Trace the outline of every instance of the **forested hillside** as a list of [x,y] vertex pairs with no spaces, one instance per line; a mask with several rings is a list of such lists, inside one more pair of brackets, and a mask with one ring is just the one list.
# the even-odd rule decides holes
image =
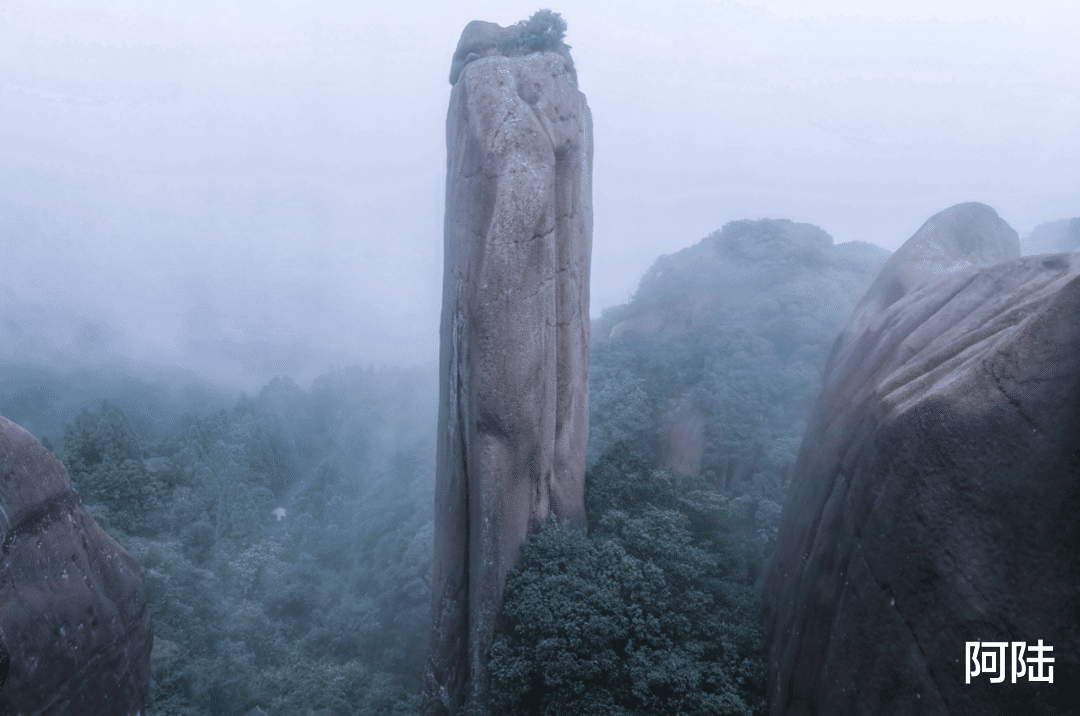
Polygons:
[[[325,374],[304,391],[286,379],[275,379],[255,397],[242,397],[230,409],[161,421],[173,429],[143,430],[114,403],[80,413],[50,447],[65,464],[80,495],[98,521],[141,561],[157,638],[149,714],[241,714],[259,704],[272,715],[304,713],[313,708],[334,708],[340,713],[411,713],[425,656],[428,629],[435,388],[433,370],[355,369]],[[152,396],[127,395],[129,405],[144,405]],[[26,394],[30,396],[64,389],[64,382]]]
[[809,413],[820,389],[820,378],[828,353],[843,323],[889,254],[883,249],[860,241],[834,245],[831,237],[816,226],[783,220],[734,221],[687,249],[658,259],[642,279],[629,303],[607,310],[594,326],[590,376],[591,460],[596,460],[618,441],[624,441],[653,465],[699,476],[734,502],[731,519],[742,520],[744,532],[759,535],[764,550],[771,544],[785,491]]
[[65,427],[85,409],[99,410],[104,400],[122,409],[132,429],[144,440],[155,441],[177,429],[184,415],[205,413],[230,408],[235,404],[238,393],[197,379],[194,374],[178,371],[164,372],[155,379],[133,375],[120,368],[89,366],[67,370],[44,364],[0,359],[0,414],[14,421],[39,438],[55,442],[62,436]]
[[[9,365],[0,384],[0,412],[31,429],[63,461],[91,514],[142,562],[157,641],[148,714],[238,716],[258,704],[272,716],[329,708],[340,714],[411,713],[418,707],[428,639],[437,385],[436,369],[337,369],[302,389],[287,379],[274,379],[257,396],[233,398],[211,388],[184,389],[99,371],[66,374]],[[682,252],[658,259],[629,303],[607,311],[593,326],[588,536],[550,525],[527,545],[525,559],[508,586],[506,638],[496,647],[492,669],[506,710],[524,714],[555,706],[568,714],[589,704],[567,699],[571,682],[588,691],[591,705],[615,713],[667,713],[677,701],[687,713],[751,713],[762,704],[755,584],[772,543],[790,469],[834,334],[888,253],[864,243],[836,245],[817,227],[785,221],[734,222]]]

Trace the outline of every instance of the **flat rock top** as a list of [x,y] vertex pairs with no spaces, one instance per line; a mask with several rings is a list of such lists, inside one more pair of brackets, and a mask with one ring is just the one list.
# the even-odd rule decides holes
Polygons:
[[567,25],[557,13],[541,9],[529,19],[504,28],[495,23],[480,21],[472,21],[464,28],[453,56],[449,79],[451,85],[456,84],[464,67],[476,59],[495,55],[509,57],[522,56],[538,52],[554,52],[563,56],[567,61],[576,87],[576,77],[568,46],[562,41]]

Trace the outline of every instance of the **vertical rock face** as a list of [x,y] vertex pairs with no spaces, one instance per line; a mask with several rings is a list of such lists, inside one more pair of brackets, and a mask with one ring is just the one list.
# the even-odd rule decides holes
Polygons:
[[46,716],[80,714],[107,716],[132,716],[142,709],[143,693],[149,683],[152,634],[139,564],[90,517],[74,490],[63,466],[31,435],[8,419],[0,417],[0,533],[3,539],[0,557],[0,652],[8,655],[7,669],[0,657],[0,703],[8,703],[14,713]]
[[[433,593],[433,632],[428,683],[433,713],[488,710],[487,657],[501,610],[506,573],[517,564],[524,541],[550,514],[575,523],[584,523],[584,468],[588,440],[589,282],[592,219],[591,194],[592,134],[590,113],[565,50],[523,54],[498,38],[502,28],[474,22],[467,27],[455,57],[447,130],[448,161],[440,370],[441,374]],[[471,52],[479,26],[483,41]]]
[[[1074,253],[1020,259],[1016,235],[989,207],[968,204],[937,214],[890,259],[833,347],[821,395],[802,445],[776,548],[765,579],[770,712],[774,714],[1063,713],[1074,707],[1080,672],[1080,318],[1080,261]],[[1040,638],[1055,648],[1054,684],[1018,680],[992,684],[986,674],[965,683],[965,642],[1022,642],[1034,646]]]

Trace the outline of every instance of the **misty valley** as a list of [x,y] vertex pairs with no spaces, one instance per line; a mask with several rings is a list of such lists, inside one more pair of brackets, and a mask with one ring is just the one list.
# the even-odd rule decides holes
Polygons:
[[[540,702],[560,713],[599,713],[581,705],[643,713],[677,713],[757,713],[765,702],[761,591],[802,439],[822,382],[822,371],[839,332],[890,255],[869,243],[836,244],[818,227],[781,220],[735,221],[682,252],[657,259],[629,303],[606,311],[592,326],[587,535],[550,524],[527,543],[521,567],[509,576],[505,632],[490,657],[507,713],[532,713]],[[258,706],[270,716],[315,713],[362,714],[413,713],[419,708],[429,633],[437,378],[434,366],[409,369],[347,367],[320,376],[304,389],[283,376],[250,398],[208,385],[190,387],[102,370],[65,370],[7,362],[0,380],[0,414],[31,430],[65,466],[87,511],[140,563],[155,634],[146,714],[245,714]]]
[[[202,391],[88,370],[68,373],[8,364],[0,381],[0,414],[33,431],[62,462],[93,517],[141,563],[155,635],[149,714],[243,714],[258,704],[271,716],[328,708],[342,714],[414,713],[429,637],[437,375],[434,366],[411,369],[346,368],[318,377],[305,389],[284,377],[230,403],[227,392],[203,385]],[[735,222],[680,253],[657,260],[630,303],[610,310],[593,325],[587,537],[547,527],[527,549],[524,568],[510,588],[524,636],[507,642],[495,656],[512,689],[521,690],[528,671],[550,666],[528,657],[530,587],[566,600],[583,598],[581,620],[609,619],[578,647],[583,664],[561,676],[572,687],[552,689],[567,700],[590,688],[590,661],[608,659],[606,688],[636,692],[659,680],[674,692],[689,679],[715,679],[720,690],[687,713],[712,713],[723,702],[750,714],[763,694],[756,585],[772,547],[794,459],[835,333],[889,253],[870,244],[837,245],[819,228],[787,221]],[[647,651],[648,677],[620,665],[619,640]],[[564,563],[580,583],[559,586],[551,565]],[[638,609],[654,624],[626,625]],[[658,701],[641,712],[665,713],[670,706]],[[612,588],[612,569],[626,582]]]
[[[746,75],[738,84],[635,73],[632,105],[646,135],[602,123],[599,143],[561,15],[544,9],[513,25],[468,21],[451,56],[446,123],[440,314],[436,313],[432,203],[430,115],[405,109],[414,64],[430,75],[429,47],[367,7],[328,3],[310,17],[294,4],[268,4],[238,23],[240,5],[208,10],[204,49],[171,39],[190,11],[122,17],[157,34],[144,50],[162,67],[197,69],[166,89],[139,78],[131,47],[78,45],[137,87],[114,117],[107,71],[89,66],[94,90],[42,89],[0,63],[0,98],[19,96],[24,134],[52,104],[72,127],[91,114],[111,127],[163,123],[172,134],[131,139],[161,162],[128,167],[122,150],[72,138],[95,184],[67,215],[34,192],[70,180],[32,149],[12,148],[0,113],[0,178],[22,166],[0,190],[0,226],[14,262],[0,284],[0,716],[842,716],[932,714],[1080,714],[1080,217],[1013,228],[1002,215],[1073,212],[1069,187],[1003,208],[914,191],[903,201],[935,211],[894,251],[809,222],[737,216],[793,216],[819,201],[871,213],[911,177],[821,179],[831,198],[777,178],[805,163],[824,176],[830,161],[780,149],[742,165],[743,140],[728,145],[732,176],[774,177],[761,205],[733,179],[703,238],[684,249],[633,224],[657,206],[691,226],[685,207],[707,195],[676,127],[650,123],[642,97],[678,86],[688,128],[700,97],[800,93],[759,77],[733,36],[685,50]],[[837,89],[813,73],[798,123],[758,110],[764,144],[788,140],[786,127],[812,127],[805,142],[869,164],[908,160],[897,127],[868,129],[810,106]],[[651,266],[625,272],[637,287],[594,316],[596,276],[618,274],[622,254],[594,252],[594,215],[626,212],[604,241],[644,234]],[[218,135],[213,112],[190,122],[172,106],[196,88],[255,124]],[[718,3],[714,15],[785,33],[818,28],[816,17],[781,18],[740,3]],[[645,5],[610,19],[620,44],[647,47],[656,40]],[[594,158],[605,182],[640,160],[651,185],[641,194],[623,187],[594,204]],[[610,67],[624,62],[584,51],[582,69],[602,77],[589,96],[613,116]],[[906,24],[840,12],[844,36],[913,32]],[[349,124],[384,116],[413,129],[376,148]],[[303,98],[345,95],[346,73],[393,99],[390,111],[362,92],[342,104]],[[284,86],[289,108],[267,113],[251,98]],[[686,165],[672,186],[655,157],[681,154]],[[211,55],[250,31],[253,56]],[[886,92],[933,104],[906,75]],[[36,240],[84,253],[45,261]],[[199,159],[172,136],[210,136]],[[408,210],[397,204],[396,171],[416,193]],[[738,135],[740,106],[731,101],[721,134]],[[386,44],[410,48],[407,62],[380,57]],[[979,154],[962,142],[932,161]],[[423,28],[457,14],[429,7]],[[977,186],[1001,199],[992,175]],[[965,85],[949,74],[947,96]]]

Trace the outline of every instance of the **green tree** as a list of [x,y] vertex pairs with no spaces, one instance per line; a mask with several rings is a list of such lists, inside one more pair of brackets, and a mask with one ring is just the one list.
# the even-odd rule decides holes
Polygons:
[[138,437],[131,428],[126,418],[119,409],[105,402],[97,415],[86,409],[64,430],[61,446],[62,460],[72,475],[88,473],[103,462],[119,463],[129,459],[140,459],[143,455],[143,448]]
[[698,481],[652,469],[621,444],[590,469],[586,485],[591,530],[589,536],[551,522],[527,542],[521,566],[507,579],[504,632],[493,648],[490,665],[497,702],[509,714],[750,714],[761,707],[763,683],[756,600],[742,552],[725,540],[718,528],[726,506],[721,498]]
[[154,531],[161,516],[168,487],[158,476],[148,470],[144,461],[145,449],[120,409],[105,403],[97,415],[84,410],[73,423],[65,428],[59,457],[65,464],[76,488],[95,516],[105,523],[106,528],[134,534],[143,534]]
[[540,9],[528,19],[511,26],[512,36],[520,45],[522,50],[526,53],[548,51],[557,51],[567,46],[563,41],[567,28],[567,24],[560,14],[547,9]]

